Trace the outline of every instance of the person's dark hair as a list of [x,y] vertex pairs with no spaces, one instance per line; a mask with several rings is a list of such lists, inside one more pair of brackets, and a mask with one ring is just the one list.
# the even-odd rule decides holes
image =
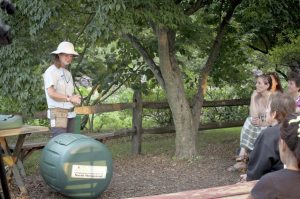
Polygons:
[[284,120],[286,116],[290,114],[295,112],[296,108],[296,104],[293,98],[289,95],[284,93],[276,92],[277,93],[273,93],[270,97],[270,112],[272,113],[276,111],[276,117],[275,115],[276,120],[280,123]]
[[269,75],[270,75],[272,80],[272,90],[274,86],[273,86],[276,82],[277,84],[273,91],[278,91],[282,93],[283,93],[283,90],[280,79],[276,72],[270,72],[266,74]]
[[[289,71],[288,78],[289,81],[294,81],[296,86],[296,87],[300,88],[300,74],[299,74],[295,72],[291,71],[290,73]],[[299,92],[300,90],[300,89],[298,90]]]
[[284,121],[283,122],[281,127],[281,131],[280,136],[282,140],[286,143],[288,147],[293,153],[297,160],[298,164],[298,168],[300,169],[300,134],[298,131],[300,124],[300,114],[298,113],[295,113],[288,115]]
[[269,88],[268,86],[267,90],[271,90],[272,86],[272,79],[270,75],[266,74],[264,74],[256,76],[256,80],[258,78],[262,78],[265,84],[269,84]]

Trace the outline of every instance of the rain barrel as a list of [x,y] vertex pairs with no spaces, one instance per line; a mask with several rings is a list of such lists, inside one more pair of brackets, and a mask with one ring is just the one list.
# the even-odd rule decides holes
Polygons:
[[110,152],[105,145],[87,136],[79,134],[65,133],[52,138],[43,149],[40,159],[40,171],[41,175],[47,184],[54,189],[62,194],[72,198],[97,198],[101,193],[105,191],[111,181],[113,169],[112,161],[112,157]]
[[19,115],[0,115],[0,130],[9,129],[17,128],[21,128],[23,124],[23,121],[21,116]]

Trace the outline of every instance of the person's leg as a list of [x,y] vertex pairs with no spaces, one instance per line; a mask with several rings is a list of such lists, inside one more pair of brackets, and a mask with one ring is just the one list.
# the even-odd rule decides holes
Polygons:
[[239,156],[242,156],[247,155],[247,150],[243,147],[241,147],[240,151]]
[[52,137],[54,137],[61,134],[66,133],[67,133],[67,128],[55,127],[51,127]]
[[248,117],[245,122],[242,128],[240,138],[240,148],[238,156],[236,159],[237,161],[241,161],[248,157],[249,150],[249,146],[251,145],[253,131],[257,130],[255,129],[257,128],[253,126],[251,122],[251,118],[249,117]]
[[67,133],[74,133],[75,131],[75,125],[76,119],[74,118],[68,118]]
[[240,151],[237,158],[236,157],[236,161],[243,161],[243,160],[248,158],[248,150],[246,148],[242,147],[241,146]]
[[231,166],[226,170],[231,171],[242,171],[246,170],[247,166],[246,162],[247,162],[248,151],[247,150],[247,145],[249,136],[249,126],[251,125],[251,121],[249,116],[245,121],[241,131],[240,140],[240,147],[237,156],[235,156],[235,159],[236,163],[232,166]]

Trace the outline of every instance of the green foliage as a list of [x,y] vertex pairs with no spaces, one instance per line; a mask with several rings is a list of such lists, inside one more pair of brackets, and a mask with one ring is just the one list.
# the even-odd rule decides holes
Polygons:
[[296,36],[296,37],[293,35],[290,36],[291,43],[284,43],[283,45],[279,45],[272,50],[270,55],[269,58],[274,64],[280,65],[293,67],[293,63],[296,62],[300,63],[300,36]]
[[[148,128],[146,127],[163,126],[172,125],[173,123],[173,119],[171,111],[168,109],[143,109],[143,127]],[[143,96],[143,101],[158,102],[167,102],[164,91],[161,88],[157,87],[153,89],[148,94]]]
[[299,28],[299,21],[300,17],[299,12],[300,10],[299,1],[291,0],[282,1],[280,0],[244,0],[238,10],[236,15],[236,19],[242,26],[243,30],[248,36],[248,38],[252,41],[248,43],[251,44],[265,53],[268,53],[268,50],[274,46],[278,42],[276,36],[284,31],[286,33],[292,31]]
[[[249,107],[247,106],[235,106],[233,107],[217,107],[203,108],[203,109],[200,122],[204,123],[215,122],[223,122],[230,121],[243,120],[248,116],[249,112]],[[251,87],[246,85],[242,86],[240,86],[240,89],[244,91],[244,95],[242,96],[239,94],[241,91],[235,88],[239,88],[236,86],[228,85],[223,87],[220,89],[216,87],[211,87],[209,88],[205,99],[209,101],[217,100],[245,98],[246,99],[250,97],[252,92],[252,91]]]
[[18,1],[18,9],[15,16],[5,17],[8,19],[8,23],[13,27],[13,38],[14,36],[13,44],[0,48],[0,70],[1,80],[0,84],[1,92],[1,98],[8,98],[8,101],[14,100],[14,109],[9,109],[9,103],[8,106],[1,107],[1,111],[7,112],[12,110],[20,112],[23,112],[23,114],[35,112],[38,110],[45,109],[45,103],[44,92],[42,88],[43,83],[42,76],[41,61],[45,55],[45,52],[49,53],[49,51],[44,51],[46,42],[44,38],[48,34],[43,34],[37,35],[37,31],[42,29],[50,18],[51,10],[48,8],[55,9],[52,5],[52,3],[47,4],[45,1],[30,1],[30,3],[23,1]]
[[94,130],[97,131],[109,130],[125,128],[131,128],[132,126],[132,115],[131,111],[123,111],[121,112],[105,113],[97,115],[96,116],[94,120]]
[[1,76],[0,85],[1,92],[0,99],[2,103],[0,112],[10,112],[12,111],[28,113],[29,112],[34,112],[44,107],[41,102],[45,100],[41,94],[43,93],[42,86],[42,78],[40,74],[40,68],[35,64],[34,59],[26,59],[33,56],[29,53],[28,49],[20,47],[16,47],[16,45],[9,45],[11,46],[2,47],[0,50],[1,51],[0,56],[1,60],[0,75]]
[[76,66],[72,72],[76,75],[83,74],[87,75],[93,79],[93,85],[99,85],[97,90],[100,96],[98,96],[102,99],[109,95],[109,90],[119,86],[125,85],[129,87],[133,87],[135,85],[139,83],[138,78],[140,74],[144,74],[145,69],[145,65],[143,61],[128,49],[128,46],[118,41],[114,41],[109,43],[104,47],[100,47],[94,46],[87,49],[85,53],[85,57],[80,64]]

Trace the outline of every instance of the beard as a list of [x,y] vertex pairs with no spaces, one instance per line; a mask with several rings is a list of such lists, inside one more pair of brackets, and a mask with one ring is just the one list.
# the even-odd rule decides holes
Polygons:
[[66,67],[70,65],[70,62],[65,61],[61,61],[64,66]]

